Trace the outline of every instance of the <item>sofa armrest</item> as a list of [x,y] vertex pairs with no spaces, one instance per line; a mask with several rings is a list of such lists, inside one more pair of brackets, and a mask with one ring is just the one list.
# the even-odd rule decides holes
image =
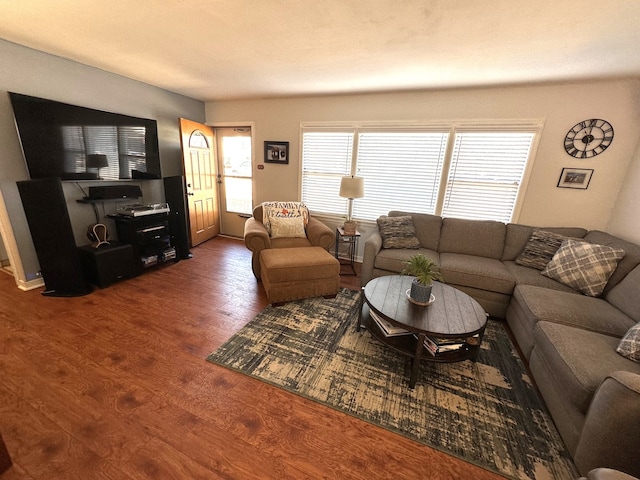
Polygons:
[[640,478],[640,463],[638,459],[638,445],[640,445],[640,375],[631,372],[617,371],[606,377],[596,392],[589,408],[574,457],[575,463],[581,474],[585,474],[593,469],[604,467],[618,470]]
[[252,268],[254,275],[257,279],[261,279],[259,258],[262,250],[271,248],[271,241],[268,233],[262,222],[257,220],[253,217],[251,217],[246,220],[244,228],[244,239],[245,245],[252,253]]
[[382,248],[382,238],[378,230],[374,230],[367,239],[364,246],[362,267],[361,274],[361,286],[365,286],[373,277],[374,263],[375,265],[375,258]]
[[244,238],[245,246],[254,253],[259,253],[263,249],[271,247],[270,237],[263,223],[258,221],[255,218],[251,217],[246,220],[244,227]]
[[319,246],[323,248],[327,251],[335,245],[336,234],[332,229],[316,218],[310,216],[308,222],[306,230],[307,237],[313,246]]

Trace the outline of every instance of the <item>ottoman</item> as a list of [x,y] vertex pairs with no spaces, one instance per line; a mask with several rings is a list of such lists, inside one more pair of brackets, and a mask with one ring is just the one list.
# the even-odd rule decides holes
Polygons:
[[263,250],[260,255],[260,262],[262,281],[271,304],[317,296],[332,297],[338,294],[340,281],[340,265],[338,260],[322,247],[312,247],[276,248]]

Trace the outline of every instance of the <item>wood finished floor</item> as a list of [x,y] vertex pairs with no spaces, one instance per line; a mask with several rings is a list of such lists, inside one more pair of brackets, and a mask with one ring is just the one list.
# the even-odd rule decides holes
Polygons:
[[[0,430],[15,465],[1,479],[317,479],[497,479],[497,475],[334,410],[205,361],[207,356],[269,304],[263,289],[250,272],[250,253],[239,240],[218,237],[192,249],[194,258],[159,268],[80,298],[45,298],[39,290],[21,292],[10,275],[0,274]],[[342,276],[342,286],[358,289],[358,277]]]

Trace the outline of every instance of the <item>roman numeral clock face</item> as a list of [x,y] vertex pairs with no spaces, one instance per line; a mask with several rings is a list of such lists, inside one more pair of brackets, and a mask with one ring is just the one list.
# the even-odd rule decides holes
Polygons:
[[613,128],[609,122],[599,119],[585,120],[575,125],[567,134],[564,141],[565,150],[570,155],[577,158],[591,158],[603,152],[611,144],[614,134]]

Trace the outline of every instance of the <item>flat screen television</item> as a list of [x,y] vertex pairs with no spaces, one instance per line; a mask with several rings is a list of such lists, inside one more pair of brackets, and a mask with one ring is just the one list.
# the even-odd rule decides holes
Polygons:
[[99,180],[112,181],[138,179],[161,179],[157,124],[155,120],[127,116],[10,92],[10,97],[28,171],[31,179],[58,177],[64,180]]

